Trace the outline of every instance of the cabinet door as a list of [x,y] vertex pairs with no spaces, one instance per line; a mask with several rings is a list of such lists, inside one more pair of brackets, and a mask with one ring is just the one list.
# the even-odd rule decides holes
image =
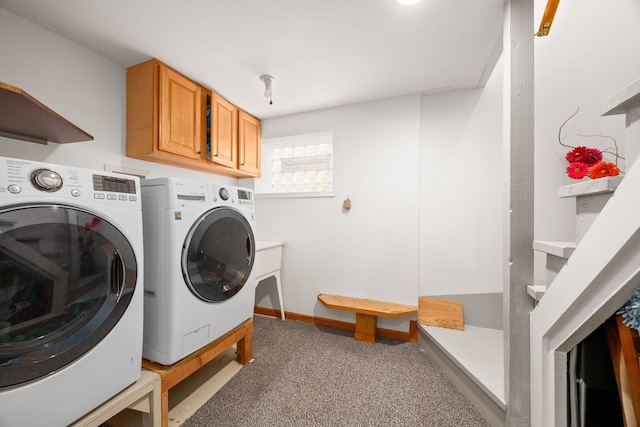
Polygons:
[[256,118],[241,110],[239,112],[239,160],[238,169],[246,172],[254,176],[260,176],[260,147],[260,121]]
[[211,146],[212,154],[211,159],[214,163],[235,169],[237,162],[237,151],[238,135],[237,131],[238,119],[238,112],[236,107],[214,92],[212,103],[212,137]]
[[159,114],[160,130],[158,144],[159,150],[189,158],[199,159],[201,151],[201,118],[202,114],[201,103],[201,86],[168,67],[160,64],[159,75],[160,102]]

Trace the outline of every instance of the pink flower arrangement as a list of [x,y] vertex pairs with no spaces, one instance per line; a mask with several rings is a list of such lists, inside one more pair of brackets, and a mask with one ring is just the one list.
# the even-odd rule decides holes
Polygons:
[[590,168],[589,173],[589,178],[596,179],[609,176],[615,176],[619,175],[620,171],[618,167],[615,164],[607,162],[600,162]]
[[601,151],[597,149],[580,146],[575,148],[566,155],[566,160],[570,163],[566,170],[568,176],[573,179],[579,180],[587,176],[594,179],[610,176],[618,176],[620,171],[616,164],[602,161],[603,155]]
[[601,151],[597,149],[589,148],[582,146],[580,146],[575,148],[566,155],[566,160],[570,163],[577,162],[581,162],[591,166],[601,161],[602,161],[603,156]]
[[[621,172],[617,165],[617,159],[622,157],[618,155],[617,145],[615,139],[610,137],[605,137],[613,140],[615,148],[614,152],[606,150],[602,151],[598,149],[584,146],[574,147],[563,143],[561,137],[562,127],[572,118],[578,113],[579,109],[573,115],[566,120],[560,128],[558,135],[558,140],[561,146],[573,149],[564,157],[569,164],[566,170],[567,175],[572,179],[579,180],[587,176],[592,179],[596,179],[611,176],[618,176]],[[607,153],[615,156],[616,164],[603,161],[603,153]],[[600,135],[587,135],[590,136],[602,136]]]
[[589,165],[582,162],[573,162],[568,166],[566,171],[568,176],[573,179],[579,180],[583,178],[588,175],[589,171]]

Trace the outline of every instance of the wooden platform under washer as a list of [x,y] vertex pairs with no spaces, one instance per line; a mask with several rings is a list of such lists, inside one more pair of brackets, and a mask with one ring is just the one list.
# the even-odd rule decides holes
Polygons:
[[170,389],[195,372],[234,344],[236,344],[236,353],[238,357],[238,362],[243,365],[249,362],[252,358],[253,319],[251,318],[246,321],[228,333],[199,350],[172,365],[163,365],[144,359],[142,362],[142,367],[160,374],[161,386],[161,407],[162,427],[168,427],[168,393]]

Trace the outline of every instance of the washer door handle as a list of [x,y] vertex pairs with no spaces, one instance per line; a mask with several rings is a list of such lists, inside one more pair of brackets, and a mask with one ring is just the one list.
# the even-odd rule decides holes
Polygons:
[[251,263],[251,260],[253,256],[253,248],[252,248],[250,236],[247,236],[246,243],[246,259],[249,264]]
[[114,259],[111,263],[110,276],[110,284],[112,292],[116,294],[116,304],[120,302],[125,286],[126,280],[126,276],[124,263],[118,251],[116,250],[113,255],[114,255]]

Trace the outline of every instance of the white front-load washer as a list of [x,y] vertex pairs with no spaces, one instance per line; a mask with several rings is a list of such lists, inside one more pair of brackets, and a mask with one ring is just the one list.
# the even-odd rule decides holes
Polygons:
[[140,183],[138,177],[32,161],[0,157],[0,426],[67,426],[136,381],[141,372],[143,319],[143,246]]
[[143,217],[145,240],[144,358],[165,365],[171,365],[224,335],[253,316],[255,288],[253,269],[255,251],[253,191],[239,187],[171,178],[156,178],[141,180]]

